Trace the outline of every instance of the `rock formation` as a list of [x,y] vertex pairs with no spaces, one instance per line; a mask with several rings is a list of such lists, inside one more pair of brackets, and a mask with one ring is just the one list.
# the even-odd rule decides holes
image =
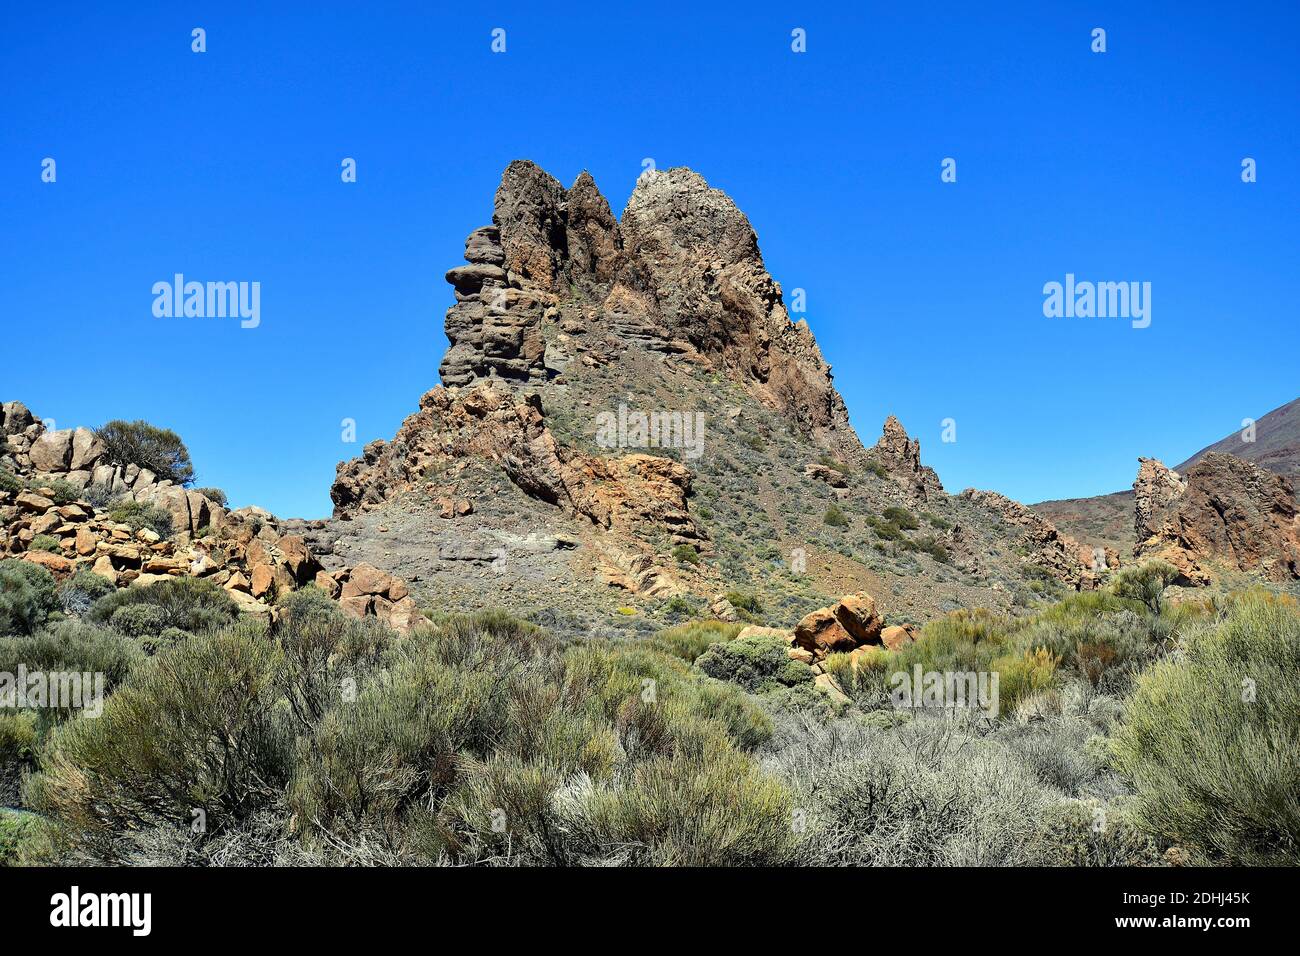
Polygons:
[[494,376],[516,383],[538,383],[560,375],[567,356],[548,356],[542,320],[558,316],[567,289],[578,288],[601,307],[595,315],[577,309],[566,319],[566,330],[578,335],[595,327],[671,353],[687,352],[752,389],[763,402],[784,412],[824,443],[852,434],[846,410],[806,322],[791,322],[778,286],[765,269],[752,226],[729,198],[687,168],[644,174],[619,222],[587,172],[582,173],[568,191],[533,163],[516,160],[506,170],[496,194],[493,226],[476,229],[466,241],[465,264],[446,273],[457,297],[444,323],[450,346],[439,368],[443,384],[451,388]]
[[1300,578],[1300,527],[1294,489],[1289,479],[1223,452],[1210,452],[1193,465],[1183,478],[1154,459],[1140,459],[1139,474],[1134,484],[1135,526],[1139,541],[1134,554],[1140,558],[1159,557],[1177,566],[1184,575],[1185,583],[1200,583],[1212,574],[1215,565],[1241,571],[1255,571],[1274,581]]
[[891,478],[899,483],[912,495],[923,502],[944,494],[941,482],[933,469],[921,463],[919,440],[911,439],[896,417],[889,415],[884,423],[882,435],[873,449],[874,458],[885,468]]

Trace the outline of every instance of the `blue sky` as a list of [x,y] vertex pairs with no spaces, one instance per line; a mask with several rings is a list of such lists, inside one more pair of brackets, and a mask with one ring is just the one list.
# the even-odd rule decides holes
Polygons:
[[[284,515],[324,516],[335,465],[373,438],[389,437],[437,376],[450,291],[441,274],[459,261],[466,233],[490,220],[493,189],[510,159],[532,158],[566,184],[587,167],[619,213],[647,156],[661,168],[686,164],[729,193],[755,224],[768,267],[786,289],[807,289],[807,316],[866,444],[891,412],[905,423],[948,488],[989,487],[1026,501],[1103,493],[1130,485],[1139,453],[1175,462],[1300,393],[1295,349],[1300,258],[1300,60],[1294,53],[1300,17],[1293,4],[1138,4],[856,5],[846,12],[758,1],[702,11],[696,4],[602,5],[274,4],[10,5],[0,43],[0,240],[6,332],[0,342],[0,400],[19,399],[61,427],[139,416],[178,430],[189,443],[201,482]],[[242,330],[236,320],[154,319],[151,286],[179,271],[191,279],[260,281],[262,325]],[[1152,325],[1139,331],[1122,319],[1045,319],[1042,286],[1071,272],[1083,280],[1152,282]],[[340,183],[341,158],[357,159],[358,182]],[[1242,157],[1258,161],[1258,183],[1241,183]],[[958,182],[940,183],[942,158],[957,159]],[[1090,52],[1092,28],[1107,29],[1107,53]],[[207,30],[207,53],[190,52],[192,28]],[[357,444],[341,442],[341,419],[357,420]],[[492,28],[506,29],[506,54],[490,52]],[[807,30],[807,53],[792,54],[790,31]],[[957,420],[957,442],[940,442],[942,419]],[[40,182],[43,158],[57,160],[57,182]]]

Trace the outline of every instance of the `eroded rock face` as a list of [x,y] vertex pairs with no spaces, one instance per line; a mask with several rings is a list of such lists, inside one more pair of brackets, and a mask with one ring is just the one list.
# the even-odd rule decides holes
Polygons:
[[1219,452],[1207,454],[1188,470],[1184,480],[1154,459],[1142,459],[1135,486],[1135,525],[1141,540],[1134,552],[1140,558],[1160,557],[1176,565],[1190,582],[1206,577],[1215,564],[1242,571],[1257,571],[1274,581],[1300,578],[1300,527],[1294,489],[1288,479],[1233,456]]
[[422,396],[420,411],[408,418],[391,443],[374,442],[366,447],[364,457],[340,464],[331,492],[336,516],[344,516],[428,484],[427,474],[451,475],[475,458],[495,462],[526,494],[587,518],[600,528],[636,532],[645,529],[668,532],[675,543],[694,542],[704,537],[688,511],[687,500],[691,482],[690,470],[673,460],[639,453],[610,458],[584,454],[558,444],[545,423],[537,396],[517,397],[486,382],[456,393],[439,386]]
[[1161,524],[1160,516],[1172,501],[1182,496],[1186,489],[1187,482],[1175,471],[1166,467],[1156,458],[1139,458],[1139,471],[1133,485],[1135,507],[1134,522],[1136,541],[1140,543],[1158,532]]
[[851,434],[846,407],[832,384],[831,374],[805,322],[791,323],[780,289],[764,267],[756,235],[747,218],[723,192],[711,188],[699,174],[685,168],[646,172],[639,180],[619,223],[625,262],[605,304],[607,311],[645,312],[641,319],[667,341],[682,340],[738,380],[753,387],[762,399],[814,433],[838,432]]
[[890,415],[884,423],[882,435],[873,449],[874,458],[884,466],[892,478],[920,500],[926,501],[944,494],[941,482],[933,469],[921,463],[919,440],[911,439],[896,417]]

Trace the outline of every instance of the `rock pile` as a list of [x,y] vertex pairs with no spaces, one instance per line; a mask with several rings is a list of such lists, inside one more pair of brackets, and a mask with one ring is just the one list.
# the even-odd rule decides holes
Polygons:
[[789,646],[788,657],[812,668],[817,688],[839,705],[849,700],[832,674],[825,671],[824,661],[831,654],[849,654],[853,665],[857,668],[859,656],[876,647],[896,651],[915,640],[918,633],[909,625],[886,625],[873,597],[865,592],[844,596],[833,605],[815,610],[804,616],[793,629],[748,626],[740,631],[737,638],[761,634],[779,638]]
[[204,529],[221,527],[226,509],[191,489],[187,489],[135,465],[120,465],[109,461],[104,443],[88,428],[49,430],[20,402],[9,402],[0,407],[0,433],[4,443],[0,451],[0,464],[17,474],[28,475],[37,480],[65,482],[80,491],[96,485],[107,495],[122,496],[157,505],[171,514],[175,531],[181,539],[187,539]]
[[[273,615],[276,598],[312,582],[341,603],[343,610],[358,617],[373,616],[399,630],[409,629],[421,616],[404,583],[366,564],[326,572],[302,535],[281,532],[279,521],[259,507],[228,511],[189,489],[154,480],[146,470],[102,464],[103,450],[90,430],[46,431],[20,403],[2,405],[7,453],[2,464],[19,480],[20,487],[0,486],[0,558],[15,558],[44,566],[60,580],[86,569],[121,586],[146,585],[172,577],[202,577],[222,586],[243,610],[262,616]],[[121,484],[103,482],[122,499],[154,502],[171,513],[176,531],[166,539],[155,530],[114,520],[110,509],[98,508],[84,499],[68,501],[67,486],[84,488],[95,482],[96,473],[121,477]]]

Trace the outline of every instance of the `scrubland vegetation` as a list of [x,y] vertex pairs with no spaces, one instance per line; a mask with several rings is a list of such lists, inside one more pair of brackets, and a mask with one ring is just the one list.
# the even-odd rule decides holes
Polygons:
[[[744,625],[694,619],[641,641],[566,640],[502,613],[447,617],[400,637],[374,622],[351,619],[312,587],[288,596],[272,622],[242,618],[220,590],[186,578],[118,591],[75,578],[58,589],[43,568],[6,561],[0,569],[0,672],[26,668],[103,672],[108,692],[101,716],[0,707],[0,806],[0,863],[639,865],[1159,865],[1169,863],[1295,864],[1300,858],[1300,611],[1292,599],[1259,589],[1214,601],[1165,603],[1158,565],[1127,572],[1108,590],[1079,594],[1017,619],[964,610],[929,623],[915,643],[826,660],[852,703],[834,707],[773,634],[738,635]],[[889,699],[890,674],[925,670],[996,672],[1001,686],[998,714],[897,709]]]

